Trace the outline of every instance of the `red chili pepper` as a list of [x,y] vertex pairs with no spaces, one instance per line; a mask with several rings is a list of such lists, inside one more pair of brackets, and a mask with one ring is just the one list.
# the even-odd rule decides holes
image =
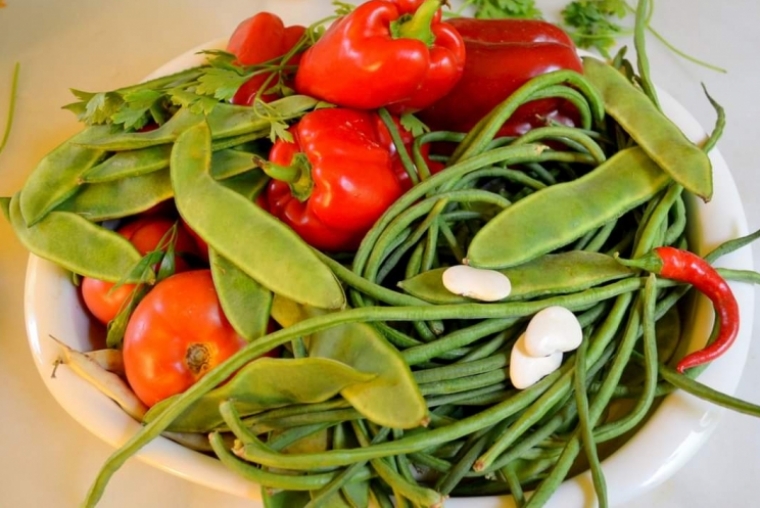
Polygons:
[[686,355],[677,365],[676,370],[682,373],[687,369],[710,362],[725,353],[733,343],[738,333],[740,320],[738,304],[729,285],[708,262],[691,252],[671,247],[658,247],[651,254],[635,260],[621,261],[625,264],[645,269],[669,279],[691,284],[712,301],[720,326],[718,335],[714,341],[701,350]]
[[304,53],[296,76],[295,87],[298,92],[316,97],[341,106],[362,109],[374,109],[386,106],[395,114],[415,111],[423,108],[448,93],[462,74],[465,53],[463,41],[455,29],[440,20],[440,0],[371,0],[358,6],[349,14],[336,21],[317,42]]
[[[468,131],[495,107],[531,78],[560,69],[569,69],[582,73],[582,65],[572,41],[568,35],[558,27],[550,23],[538,20],[512,19],[483,19],[455,18],[447,21],[463,36],[467,57],[462,77],[449,94],[419,113],[420,118],[435,130]],[[522,134],[535,127],[545,125],[553,120],[573,127],[577,121],[576,109],[565,101],[557,99],[542,99],[525,104],[516,111],[499,132],[503,136],[514,136]]]
[[269,161],[261,161],[262,168],[273,178],[265,192],[266,209],[290,226],[309,244],[319,249],[332,252],[355,250],[366,233],[387,208],[404,192],[405,185],[399,176],[398,155],[390,143],[390,135],[376,112],[339,108],[318,109],[303,116],[299,122],[290,128],[294,141],[277,140],[270,152]]
[[[299,42],[305,31],[305,27],[298,25],[285,27],[281,18],[274,14],[266,12],[261,12],[241,22],[232,35],[227,46],[227,51],[235,55],[239,64],[249,66],[261,64],[274,60],[286,54]],[[263,72],[254,75],[239,88],[231,102],[238,105],[251,105],[258,94],[260,99],[266,103],[281,98],[278,94],[268,93],[258,93],[262,86],[271,86],[276,84],[271,72]],[[286,65],[297,65],[302,54],[298,53],[288,61]]]

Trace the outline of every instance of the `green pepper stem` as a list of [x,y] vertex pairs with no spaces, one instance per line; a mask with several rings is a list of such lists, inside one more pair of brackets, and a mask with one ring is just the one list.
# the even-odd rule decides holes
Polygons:
[[661,258],[654,253],[651,253],[635,259],[628,259],[622,258],[616,253],[614,256],[619,263],[630,268],[641,269],[651,273],[659,274],[663,267],[663,262]]
[[425,0],[411,17],[404,16],[393,22],[391,28],[393,38],[408,38],[422,40],[427,46],[432,46],[435,41],[435,36],[432,31],[432,22],[438,10],[444,2],[440,0]]
[[298,153],[294,156],[290,165],[279,165],[254,154],[253,160],[254,164],[263,170],[267,175],[273,179],[286,182],[290,185],[291,191],[294,197],[300,201],[305,201],[311,194],[313,187],[313,181],[311,177],[311,165],[306,156],[302,153]]

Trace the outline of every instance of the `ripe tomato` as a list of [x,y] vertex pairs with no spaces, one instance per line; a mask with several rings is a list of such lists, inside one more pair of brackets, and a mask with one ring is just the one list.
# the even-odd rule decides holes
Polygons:
[[[298,25],[284,26],[282,19],[276,15],[268,12],[261,12],[241,22],[233,33],[227,45],[227,51],[235,55],[239,63],[246,65],[253,65],[262,64],[282,56],[292,49],[300,40],[305,31],[305,27]],[[261,87],[271,78],[271,73],[260,73],[253,76],[240,87],[232,99],[231,104],[251,106]],[[277,94],[263,93],[259,98],[265,102],[271,102],[281,97]],[[299,53],[288,61],[288,65],[296,65],[301,57]],[[276,78],[269,86],[275,85]]]
[[234,330],[222,312],[209,269],[202,269],[175,274],[158,283],[137,306],[130,319],[124,336],[123,355],[127,380],[138,397],[149,407],[170,396],[183,392],[210,370],[247,344]]
[[[106,324],[114,318],[127,300],[135,286],[131,284],[124,284],[114,289],[114,283],[99,280],[83,276],[81,288],[84,302],[89,311],[101,322]],[[129,240],[143,256],[155,249],[163,237],[175,223],[174,219],[150,214],[143,216],[119,228],[117,232]],[[201,254],[192,237],[184,228],[178,226],[175,245],[175,252],[196,255]],[[187,271],[190,267],[179,255],[176,259],[175,272]]]

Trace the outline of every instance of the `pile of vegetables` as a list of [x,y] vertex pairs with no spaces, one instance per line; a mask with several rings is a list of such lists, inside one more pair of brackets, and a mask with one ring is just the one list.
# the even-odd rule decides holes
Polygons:
[[[63,359],[97,384],[145,426],[108,460],[85,502],[95,506],[114,470],[149,441],[161,434],[216,456],[232,470],[261,485],[266,506],[404,506],[441,506],[446,497],[511,494],[520,506],[541,506],[567,476],[589,466],[601,507],[608,503],[600,459],[604,447],[626,439],[646,418],[658,399],[678,388],[753,415],[759,408],[714,392],[694,380],[703,367],[730,347],[740,326],[737,305],[726,279],[758,282],[760,274],[716,269],[710,265],[721,255],[753,241],[757,234],[727,243],[703,258],[688,251],[686,203],[689,194],[708,201],[712,193],[712,171],[707,154],[722,132],[722,111],[714,133],[698,147],[661,113],[648,73],[642,35],[650,2],[642,1],[637,10],[637,71],[622,51],[609,61],[578,57],[572,40],[560,28],[540,20],[443,18],[440,0],[369,0],[353,8],[342,3],[336,16],[309,27],[285,26],[277,15],[261,12],[240,24],[224,51],[207,51],[207,64],[110,92],[80,93],[68,108],[78,114],[86,128],[44,157],[19,193],[0,202],[19,239],[32,252],[70,271],[89,311],[106,326],[106,347],[124,366],[99,365],[100,353],[62,350]],[[719,318],[709,345],[683,357],[679,303],[692,287],[710,297]]]

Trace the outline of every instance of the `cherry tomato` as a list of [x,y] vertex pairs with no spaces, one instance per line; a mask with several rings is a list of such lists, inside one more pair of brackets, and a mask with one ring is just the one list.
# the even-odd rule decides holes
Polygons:
[[[99,280],[83,276],[81,289],[85,305],[92,314],[105,325],[116,316],[130,296],[134,288],[134,284],[124,284],[114,289],[114,283]],[[164,236],[175,223],[174,219],[150,214],[143,216],[123,226],[116,231],[129,240],[143,256],[156,248]],[[199,256],[201,252],[190,234],[183,227],[178,227],[175,244],[175,252],[179,254],[183,253]],[[191,266],[180,256],[176,256],[175,272],[187,271]]]
[[130,319],[124,336],[123,355],[127,380],[136,394],[148,407],[168,397],[183,392],[214,367],[228,358],[247,343],[236,333],[223,314],[209,269],[182,272],[171,276],[157,284],[137,306]]
[[106,324],[114,318],[130,297],[135,286],[132,284],[124,284],[116,288],[114,283],[101,280],[89,277],[83,277],[81,284],[81,289],[84,302],[86,307],[97,320],[104,324]]
[[[292,49],[300,40],[305,31],[305,26],[295,25],[285,27],[281,18],[274,14],[266,12],[261,12],[241,22],[232,35],[227,46],[227,51],[235,55],[238,62],[244,65],[255,65],[264,63],[282,56]],[[272,78],[271,73],[260,73],[253,76],[240,87],[230,102],[237,105],[251,105],[260,89],[269,81],[269,86],[276,84],[277,80]],[[258,97],[266,103],[280,98],[279,94],[263,93]],[[287,63],[291,65],[296,65],[300,58],[300,54],[296,54]],[[291,76],[285,76],[287,82]]]
[[236,28],[229,40],[227,47],[228,52],[234,54],[242,65],[252,65],[262,63],[282,55],[281,48],[281,42],[285,35],[285,27],[281,17],[268,12],[260,12],[255,15],[242,21]]

